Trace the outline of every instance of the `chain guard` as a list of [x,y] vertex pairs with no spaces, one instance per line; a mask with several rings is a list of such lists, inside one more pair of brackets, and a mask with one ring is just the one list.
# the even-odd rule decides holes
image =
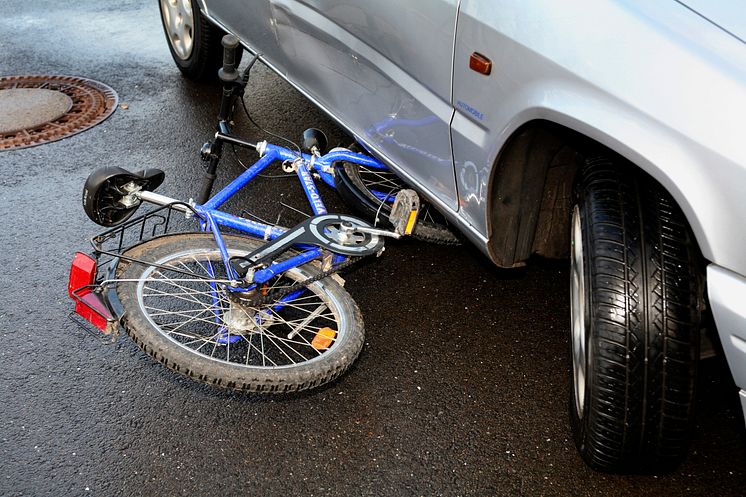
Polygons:
[[341,229],[343,223],[348,223],[353,226],[371,228],[370,224],[362,220],[348,215],[327,214],[312,217],[295,226],[282,235],[256,250],[244,256],[230,258],[230,264],[239,277],[245,277],[249,270],[255,267],[269,264],[294,245],[309,245],[316,246],[336,254],[353,257],[362,257],[380,252],[384,244],[383,240],[378,235],[358,232],[346,233]]

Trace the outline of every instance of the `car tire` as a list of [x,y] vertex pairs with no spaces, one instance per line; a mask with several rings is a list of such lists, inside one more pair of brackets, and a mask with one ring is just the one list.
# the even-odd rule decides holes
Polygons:
[[[202,13],[196,0],[159,0],[162,24],[172,58],[183,75],[192,80],[202,80],[215,78],[222,61],[222,48],[221,41],[224,31],[211,23]],[[236,54],[236,67],[240,63],[242,50],[238,50]]]
[[593,469],[610,472],[655,472],[671,470],[683,460],[688,448],[694,413],[702,295],[700,259],[695,242],[682,213],[668,194],[649,177],[631,172],[607,157],[588,160],[577,185],[571,232],[571,315],[572,390],[570,402],[571,422],[576,445],[584,461]]

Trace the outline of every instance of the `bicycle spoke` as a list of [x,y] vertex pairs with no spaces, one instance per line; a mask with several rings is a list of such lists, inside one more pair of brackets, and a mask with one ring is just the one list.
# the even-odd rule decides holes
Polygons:
[[[192,260],[195,262],[201,267],[205,274],[211,277],[214,277],[214,271],[211,272],[208,268],[203,265],[197,258],[193,257],[192,256]],[[204,261],[208,262],[209,265],[209,261]]]
[[[277,324],[281,324],[286,326],[292,330],[299,324],[303,322],[303,319],[289,320],[291,321],[285,319],[281,316],[273,311],[273,313],[280,321],[277,322]],[[307,323],[303,327],[304,329],[313,330],[317,332],[324,327],[317,326]],[[337,321],[333,319],[328,320],[335,322]]]
[[197,336],[185,333],[171,332],[171,334],[185,338],[189,338],[194,339],[190,342],[184,342],[184,345],[190,345],[196,342],[206,342],[211,343],[214,341],[207,337]]
[[165,279],[161,280],[148,280],[148,282],[155,282],[164,283],[175,287],[185,291],[194,294],[211,295],[211,290],[201,291],[186,287],[175,282],[179,280],[168,279],[168,280]]
[[[269,311],[280,321],[265,327],[260,325],[256,325],[262,328],[267,334],[271,334],[269,330],[273,324],[282,324],[288,326],[291,330],[297,327],[297,325],[303,323],[304,319],[286,320],[270,307]],[[305,346],[313,346],[303,337],[304,342],[299,342],[282,336],[277,334],[271,333],[272,337],[281,341],[284,343],[290,343]],[[317,331],[323,328],[317,326],[313,326],[307,323],[298,332],[298,336],[300,336],[300,332],[313,330]],[[313,318],[325,318],[334,321],[333,316],[329,317],[322,315],[318,315]],[[242,309],[247,316],[251,317],[249,313],[244,309]],[[327,307],[323,303],[320,307]]]
[[[262,359],[262,366],[266,366],[265,359],[269,360],[273,366],[277,367],[278,365],[264,354],[263,337],[261,344],[261,349],[257,348],[252,342],[254,334],[251,334],[251,339],[246,339],[245,335],[241,334],[240,335],[243,339],[247,341],[249,347],[249,351],[252,350],[256,350],[260,355]],[[246,365],[249,365],[249,356],[247,353],[247,360]],[[259,333],[259,336],[262,337],[262,333]]]
[[[324,295],[323,284],[315,283],[304,289],[270,303],[253,306],[249,302],[233,302],[225,289],[207,280],[193,280],[177,272],[155,266],[142,279],[139,294],[141,307],[162,334],[195,353],[217,360],[248,367],[278,368],[295,366],[323,355],[329,350],[315,348],[312,341],[322,328],[338,329],[338,317]],[[225,278],[223,263],[217,251],[201,254],[185,254],[159,264],[200,276],[204,275],[213,280]],[[256,289],[262,295],[289,289],[306,277],[295,269],[273,278]],[[335,336],[332,345],[339,340]]]
[[[147,288],[151,291],[156,293],[150,294],[143,294],[143,297],[172,297],[180,301],[187,302],[191,304],[195,304],[201,306],[212,306],[212,303],[208,304],[198,298],[194,298],[195,293],[187,293],[187,292],[171,294],[165,291],[160,290],[155,288]],[[204,295],[209,297],[211,294],[203,293],[205,294],[200,293],[195,295]],[[227,300],[222,297],[221,302],[227,302]],[[187,296],[192,296],[192,298],[188,298]]]
[[[398,180],[398,178],[392,173],[384,173],[361,166],[360,167],[359,171],[365,185],[370,189],[370,186],[377,185],[385,185],[392,188],[399,189],[405,187]],[[362,175],[372,177],[377,181],[371,182],[366,182]]]
[[[208,308],[206,308],[199,313],[195,316],[174,311],[173,312],[168,313],[172,315],[186,318],[191,321],[202,322],[209,324],[212,326],[216,325],[216,323],[207,319],[203,318],[198,318],[199,315],[212,309]],[[169,312],[162,309],[153,308],[151,307],[147,307],[148,309],[160,311],[165,312]]]
[[[264,335],[260,333],[261,354],[262,360],[262,366],[266,366],[266,364],[265,360],[266,356],[264,352],[265,348],[264,347]],[[275,365],[274,362],[273,365]]]
[[[296,309],[302,312],[307,312],[305,313],[312,314],[307,309],[290,304],[287,304],[286,307]],[[334,315],[330,313],[331,314],[320,314],[315,317],[319,318],[323,318],[328,319],[333,321],[335,319]],[[299,320],[294,320],[297,321]]]
[[[262,335],[266,337],[275,347],[278,350],[293,364],[297,364],[297,362],[292,359],[285,351],[285,350],[276,343],[274,338],[280,339],[277,336],[266,333],[266,330],[260,326],[262,333]],[[305,361],[307,359],[303,355],[294,350],[292,347],[288,347],[288,349],[296,353]],[[281,340],[280,343],[284,343]]]

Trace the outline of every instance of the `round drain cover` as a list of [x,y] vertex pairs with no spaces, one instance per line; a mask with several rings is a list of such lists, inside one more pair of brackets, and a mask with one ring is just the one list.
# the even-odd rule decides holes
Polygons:
[[102,83],[82,78],[63,76],[10,76],[0,78],[0,150],[23,148],[37,145],[61,139],[83,131],[101,122],[111,115],[117,106],[117,95],[111,88]]
[[7,134],[16,132],[25,129],[35,128],[42,125],[60,118],[72,108],[73,102],[69,96],[61,92],[46,89],[22,88],[20,89],[8,89],[0,90],[0,133]]

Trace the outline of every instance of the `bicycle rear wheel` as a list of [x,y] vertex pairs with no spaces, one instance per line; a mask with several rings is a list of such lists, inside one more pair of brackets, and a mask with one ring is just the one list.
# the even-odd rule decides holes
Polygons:
[[[123,321],[127,332],[144,351],[169,368],[199,381],[230,389],[275,393],[305,390],[329,382],[343,373],[360,353],[364,339],[363,324],[359,309],[348,293],[333,279],[325,278],[291,294],[263,304],[252,304],[250,299],[239,299],[240,294],[230,294],[218,281],[226,279],[225,267],[211,234],[190,233],[161,237],[132,248],[125,255],[148,263],[125,263],[120,269],[117,293],[125,312]],[[305,280],[320,273],[314,264],[307,264],[288,271],[264,284],[259,291],[264,295]],[[230,256],[242,255],[259,247],[263,242],[246,237],[224,236]]]

